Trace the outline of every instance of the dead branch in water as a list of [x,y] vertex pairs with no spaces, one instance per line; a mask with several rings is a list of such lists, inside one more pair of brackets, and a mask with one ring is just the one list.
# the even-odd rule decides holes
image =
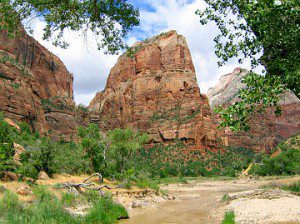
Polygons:
[[89,180],[93,177],[97,176],[99,179],[99,183],[102,183],[103,181],[103,176],[99,173],[95,173],[88,177],[89,178],[84,179],[82,183],[69,183],[69,182],[61,184],[56,188],[58,188],[63,189],[61,188],[66,188],[71,192],[77,194],[81,194],[85,193],[81,189],[98,191],[100,193],[98,194],[104,195],[104,192],[101,190],[105,188],[109,190],[117,189],[122,188],[125,186],[125,183],[123,183],[117,186],[113,187],[106,185],[94,187],[92,186],[95,186],[95,183],[90,181]]

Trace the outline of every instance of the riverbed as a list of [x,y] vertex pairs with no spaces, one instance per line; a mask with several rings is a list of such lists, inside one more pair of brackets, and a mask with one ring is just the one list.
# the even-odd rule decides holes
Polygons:
[[[277,183],[289,183],[295,181],[299,181],[299,177],[300,176],[286,179],[262,180],[245,179],[228,181],[207,181],[201,182],[193,181],[186,184],[174,184],[160,187],[164,190],[175,196],[176,200],[163,203],[154,208],[139,208],[135,209],[130,212],[130,219],[119,221],[123,224],[169,224],[174,223],[178,224],[209,223],[220,223],[225,211],[224,207],[227,203],[222,202],[222,197],[226,194],[238,194],[242,195],[245,192],[260,190],[262,186]],[[292,215],[297,217],[286,217],[286,219],[296,220],[300,217],[297,212]],[[293,196],[295,200],[299,200],[298,196]],[[264,215],[268,216],[271,214],[266,214]],[[288,200],[291,197],[287,197]]]

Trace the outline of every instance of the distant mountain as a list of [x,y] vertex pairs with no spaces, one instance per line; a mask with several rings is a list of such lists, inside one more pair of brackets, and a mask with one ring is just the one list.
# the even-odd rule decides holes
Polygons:
[[[292,91],[286,91],[282,96],[280,103],[282,107],[282,115],[278,117],[274,115],[273,110],[269,109],[266,114],[259,115],[251,119],[251,130],[248,132],[233,133],[227,129],[225,135],[228,140],[228,144],[232,146],[239,147],[241,146],[254,149],[257,151],[268,151],[274,148],[280,141],[300,132],[300,101]],[[249,72],[247,70],[240,68],[236,68],[233,72],[222,76],[216,86],[209,89],[207,95],[208,95],[210,104],[212,108],[216,106],[227,106],[239,100],[238,95],[239,90],[246,86],[242,82],[243,77]]]

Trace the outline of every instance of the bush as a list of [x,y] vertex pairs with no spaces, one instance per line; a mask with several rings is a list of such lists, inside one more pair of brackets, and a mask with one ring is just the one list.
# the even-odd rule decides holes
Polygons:
[[50,140],[51,139],[46,138],[42,138],[42,139],[36,142],[36,144],[35,148],[31,148],[20,155],[22,165],[19,168],[17,172],[22,175],[25,176],[33,178],[37,178],[38,173],[41,171],[45,171],[50,176],[54,173],[53,164],[55,154],[54,147],[55,143]]
[[13,171],[17,168],[13,161],[14,151],[13,145],[15,136],[17,136],[17,130],[13,127],[12,127],[4,121],[4,116],[1,112],[0,115],[0,173],[4,171]]
[[91,171],[89,160],[86,155],[82,148],[78,147],[75,143],[57,142],[50,141],[49,139],[44,139],[37,141],[35,147],[28,147],[26,151],[21,155],[21,160],[22,164],[19,168],[17,172],[22,175],[36,179],[40,171],[44,171],[50,176],[55,173],[78,174],[86,173],[90,173]]
[[115,223],[118,219],[123,218],[128,218],[128,214],[124,207],[119,204],[115,203],[110,196],[104,196],[106,197],[101,197],[96,201],[94,203],[88,214],[85,218],[85,223],[99,223],[106,224]]
[[249,164],[254,158],[254,153],[250,150],[242,148],[226,148],[217,152],[212,152],[208,149],[204,154],[198,151],[187,151],[181,141],[179,141],[167,146],[161,144],[149,149],[143,149],[138,152],[137,158],[135,163],[136,169],[150,174],[150,177],[158,177],[162,178],[180,176],[194,177],[201,176],[236,176],[240,174],[243,169],[247,168]]
[[228,211],[230,212],[226,212],[224,218],[222,222],[222,224],[235,224],[235,215],[233,211]]
[[249,173],[262,176],[273,175],[291,175],[300,174],[300,152],[299,150],[290,148],[290,149],[281,152],[278,156],[274,157],[273,158],[269,157],[264,158],[260,164],[255,164]]
[[72,142],[68,143],[57,143],[55,148],[54,151],[54,155],[53,162],[52,166],[54,173],[78,174],[90,173],[93,171],[92,170],[89,159],[83,149],[79,146]]
[[114,202],[111,197],[107,196],[102,197],[97,194],[87,194],[87,196],[79,196],[81,201],[83,200],[92,204],[86,217],[71,215],[65,208],[65,206],[73,206],[76,200],[74,195],[67,194],[63,195],[61,200],[52,194],[44,187],[35,187],[34,192],[36,198],[36,202],[29,204],[22,204],[19,200],[17,195],[6,191],[0,202],[0,217],[1,223],[12,224],[10,223],[39,224],[41,223],[46,224],[58,223],[65,224],[86,224],[99,223],[108,224],[115,223],[120,218],[129,217],[124,207]]

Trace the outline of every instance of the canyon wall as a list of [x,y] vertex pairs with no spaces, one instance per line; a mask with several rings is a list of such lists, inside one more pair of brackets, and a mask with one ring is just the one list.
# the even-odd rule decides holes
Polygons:
[[[290,137],[300,132],[300,101],[294,93],[290,91],[286,91],[282,96],[280,103],[282,109],[282,113],[280,116],[276,116],[270,107],[265,114],[255,116],[250,122],[250,132],[244,132],[234,133],[227,129],[225,131],[225,135],[229,145],[236,147],[246,147],[258,151],[270,151],[281,141]],[[249,72],[247,70],[240,68],[236,68],[233,72],[222,76],[215,87],[209,89],[207,94],[209,98],[211,107],[220,106],[226,106],[235,103],[238,99],[238,91],[246,86],[242,82],[243,77]]]
[[20,27],[20,36],[12,39],[8,37],[5,31],[0,32],[0,111],[4,112],[6,116],[16,121],[23,121],[29,123],[32,129],[41,133],[49,133],[55,139],[70,139],[76,133],[76,125],[74,115],[75,104],[73,100],[73,76],[67,70],[61,60],[50,52],[26,33],[24,29]]
[[128,53],[123,55],[119,58],[117,63],[110,72],[105,89],[97,94],[90,104],[89,109],[91,112],[91,122],[97,123],[104,130],[129,127],[149,134],[151,144],[161,143],[168,144],[177,140],[181,140],[191,149],[215,148],[221,141],[218,137],[215,121],[213,119],[207,97],[201,94],[196,79],[195,70],[187,43],[184,37],[179,35],[174,30],[135,44]]

